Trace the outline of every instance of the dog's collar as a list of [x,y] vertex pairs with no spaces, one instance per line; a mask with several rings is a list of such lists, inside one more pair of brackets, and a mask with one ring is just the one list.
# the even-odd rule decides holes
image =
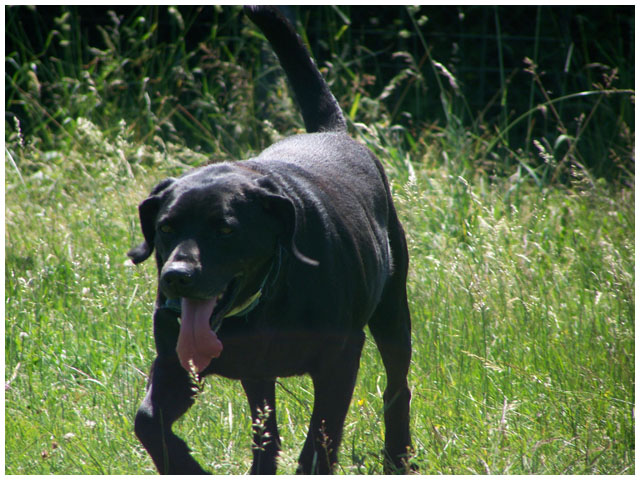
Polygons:
[[261,288],[245,302],[241,305],[234,308],[223,317],[226,318],[236,316],[243,316],[247,314],[256,307],[259,303],[260,299],[262,295],[262,288]]
[[[225,314],[224,319],[231,317],[245,316],[258,306],[261,299],[263,290],[267,284],[269,278],[274,275],[269,284],[273,284],[279,273],[281,263],[282,247],[279,247],[275,257],[269,270],[262,281],[259,289],[242,304],[233,308],[232,310]],[[167,299],[164,306],[165,307],[179,315],[181,314],[181,299]],[[219,329],[220,323],[216,329]]]

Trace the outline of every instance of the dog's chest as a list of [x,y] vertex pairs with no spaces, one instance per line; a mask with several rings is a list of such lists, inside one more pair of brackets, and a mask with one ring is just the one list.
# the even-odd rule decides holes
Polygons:
[[[319,363],[330,361],[331,357],[338,355],[344,349],[348,335],[334,332],[327,333],[305,330],[250,331],[245,328],[232,331],[220,332],[220,338],[224,346],[223,354],[217,359],[213,360],[207,372],[230,378],[271,378],[293,376],[308,373]],[[244,320],[236,319],[237,323]]]

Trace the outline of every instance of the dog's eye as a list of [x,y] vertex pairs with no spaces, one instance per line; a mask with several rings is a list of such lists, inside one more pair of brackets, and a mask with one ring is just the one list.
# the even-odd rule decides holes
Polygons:
[[169,234],[174,232],[175,231],[171,225],[165,223],[165,224],[160,225],[159,229],[160,229],[161,232]]
[[233,233],[234,229],[229,226],[223,226],[218,229],[218,233],[224,236],[227,236]]

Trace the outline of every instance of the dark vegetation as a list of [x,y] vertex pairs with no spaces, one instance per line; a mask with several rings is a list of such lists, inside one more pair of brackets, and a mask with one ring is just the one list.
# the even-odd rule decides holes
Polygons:
[[[352,120],[367,123],[384,113],[389,123],[403,128],[403,140],[410,153],[418,149],[426,134],[439,136],[446,129],[450,134],[465,135],[477,153],[474,166],[495,173],[511,173],[511,167],[519,164],[539,181],[566,179],[571,165],[587,169],[593,177],[628,180],[633,171],[634,107],[629,100],[634,83],[634,7],[466,7],[289,7],[286,12],[298,22],[341,104]],[[264,97],[275,77],[260,67],[261,62],[276,65],[261,39],[248,35],[237,8],[190,7],[22,7],[6,7],[6,107],[10,127],[12,115],[19,120],[24,136],[52,144],[58,141],[60,130],[71,128],[67,120],[84,115],[108,133],[115,131],[122,116],[140,139],[177,139],[211,154],[221,150],[235,153],[246,139],[257,148],[266,143],[259,127],[263,118],[270,118],[277,129],[291,127],[289,112],[263,112],[284,107],[271,105]],[[546,174],[543,157],[560,165],[551,175]]]

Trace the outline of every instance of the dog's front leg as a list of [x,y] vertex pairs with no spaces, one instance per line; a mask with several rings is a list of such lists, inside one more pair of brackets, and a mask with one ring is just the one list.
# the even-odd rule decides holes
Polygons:
[[194,386],[188,374],[182,367],[175,352],[175,340],[173,340],[173,349],[169,348],[174,332],[179,328],[176,315],[169,311],[161,309],[154,314],[154,330],[158,355],[152,367],[146,395],[136,415],[135,422],[135,432],[155,463],[160,474],[207,474],[193,458],[185,442],[173,433],[171,429],[172,424],[186,412],[194,402],[193,397],[195,393]]
[[344,350],[335,357],[331,363],[325,364],[317,371],[311,372],[314,388],[314,405],[308,434],[301,454],[299,459],[298,474],[331,474],[337,461],[337,452],[341,442],[344,423],[355,385],[364,338],[364,332],[352,332],[346,341]]
[[253,439],[253,463],[251,469],[251,474],[276,474],[277,460],[280,449],[280,439],[277,424],[275,405],[275,380],[253,380],[243,379],[242,384],[248,399],[251,410],[254,434]]

